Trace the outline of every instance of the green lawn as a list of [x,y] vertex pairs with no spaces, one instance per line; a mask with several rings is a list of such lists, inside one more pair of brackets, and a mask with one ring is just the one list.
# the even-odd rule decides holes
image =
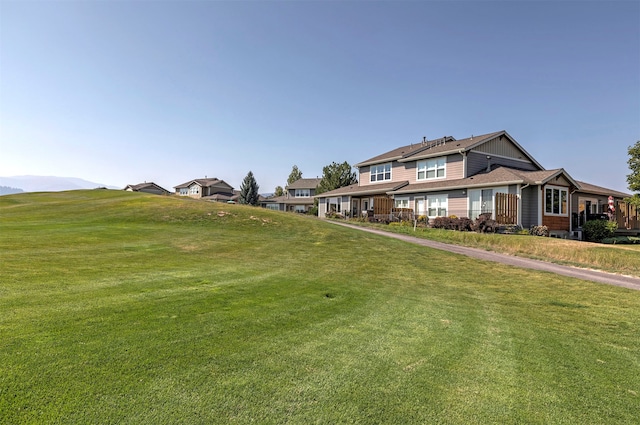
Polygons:
[[640,418],[640,292],[502,266],[344,228],[308,217],[253,208],[107,190],[0,196],[0,423],[94,424],[309,423],[552,424],[630,424]]

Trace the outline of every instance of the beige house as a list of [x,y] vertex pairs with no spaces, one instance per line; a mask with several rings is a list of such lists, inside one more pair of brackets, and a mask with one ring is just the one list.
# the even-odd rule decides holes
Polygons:
[[176,195],[189,197],[199,199],[203,199],[222,202],[234,201],[239,196],[234,191],[233,187],[222,180],[215,178],[205,178],[203,179],[195,179],[184,183],[174,187]]
[[167,195],[171,194],[171,192],[152,182],[145,182],[140,184],[132,185],[128,185],[123,189],[126,191],[130,191],[150,193],[154,194],[163,195]]
[[563,169],[547,170],[504,130],[499,132],[459,139],[449,136],[402,146],[356,164],[360,183],[318,195],[320,218],[332,211],[347,216],[365,215],[393,219],[395,214],[411,214],[413,218],[423,217],[428,220],[452,215],[476,219],[480,214],[487,213],[502,224],[516,224],[526,228],[536,225],[544,225],[554,232],[567,232],[579,229],[580,223],[573,214],[579,214],[581,204],[594,213],[603,213],[602,197],[613,196],[616,202],[629,195],[576,181]]
[[265,198],[260,199],[261,205],[266,208],[281,211],[285,211],[303,213],[307,213],[314,204],[314,197],[316,193],[316,189],[320,182],[321,178],[302,178],[285,187],[285,194],[279,197]]

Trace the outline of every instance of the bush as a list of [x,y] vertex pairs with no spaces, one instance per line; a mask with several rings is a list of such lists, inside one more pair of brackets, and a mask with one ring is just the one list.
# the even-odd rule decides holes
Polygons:
[[591,220],[586,222],[583,226],[583,231],[585,236],[585,240],[593,242],[602,242],[604,239],[613,237],[618,226],[616,222],[605,220]]
[[475,222],[473,228],[474,231],[485,233],[489,232],[493,233],[497,231],[498,225],[497,221],[491,219],[492,213],[482,213]]
[[465,217],[460,217],[462,218],[457,219],[457,225],[456,230],[461,231],[472,231],[473,227],[473,222],[474,221],[469,218]]
[[549,232],[548,227],[543,225],[539,226],[534,226],[530,227],[529,233],[530,235],[537,236],[542,236],[547,237],[549,236]]

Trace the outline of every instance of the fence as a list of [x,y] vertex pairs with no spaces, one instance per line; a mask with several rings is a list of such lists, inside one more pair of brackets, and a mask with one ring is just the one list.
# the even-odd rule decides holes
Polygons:
[[500,224],[517,224],[517,216],[518,196],[514,194],[500,193],[496,193],[495,198],[495,213],[496,221]]

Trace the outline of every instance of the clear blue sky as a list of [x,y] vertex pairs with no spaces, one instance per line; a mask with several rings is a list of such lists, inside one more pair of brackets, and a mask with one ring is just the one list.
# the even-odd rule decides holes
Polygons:
[[371,2],[243,1],[0,1],[0,177],[30,174],[78,177],[118,187],[151,180],[169,189],[197,177],[220,177],[238,189],[248,170],[252,170],[263,193],[284,184],[295,163],[306,177],[322,176],[322,167],[334,161],[353,164],[405,144],[448,135],[461,138],[505,129],[547,169],[564,168],[576,179],[627,192],[627,148],[640,138],[640,1],[451,1]]

